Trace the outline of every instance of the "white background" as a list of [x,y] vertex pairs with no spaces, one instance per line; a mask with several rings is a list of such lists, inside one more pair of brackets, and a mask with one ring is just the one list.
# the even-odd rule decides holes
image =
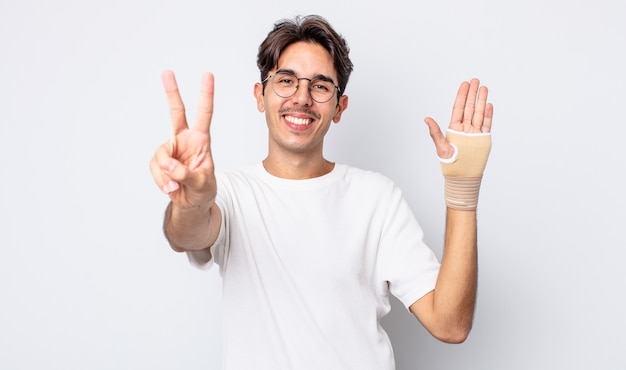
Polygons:
[[276,19],[311,13],[323,14],[348,40],[355,69],[347,90],[351,103],[340,124],[330,128],[325,152],[329,159],[379,171],[394,179],[404,190],[436,254],[441,255],[444,215],[441,174],[423,118],[430,115],[446,126],[459,82],[477,76],[489,87],[495,110],[492,153],[484,179],[479,210],[480,273],[478,306],[473,333],[462,345],[445,345],[434,340],[397,302],[384,322],[395,345],[398,369],[626,369],[626,311],[624,155],[626,84],[626,3],[620,0],[432,1],[274,1],[130,0],[87,1],[0,0],[0,369],[218,369],[220,358],[220,281],[217,271],[192,269],[184,256],[169,250],[160,230],[166,198],[154,185],[147,166],[155,148],[170,137],[170,122],[160,80],[161,70],[174,69],[193,118],[201,73],[208,69],[216,74],[216,111],[212,128],[215,159],[220,170],[262,160],[267,146],[264,116],[257,112],[251,89],[258,76],[255,59],[258,46]]

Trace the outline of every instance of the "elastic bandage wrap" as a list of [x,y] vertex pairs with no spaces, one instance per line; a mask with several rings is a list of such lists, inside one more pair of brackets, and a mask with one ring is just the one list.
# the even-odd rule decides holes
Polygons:
[[466,133],[448,129],[446,135],[448,142],[453,145],[455,151],[452,157],[448,159],[440,158],[441,166],[445,181],[444,189],[445,189],[444,195],[446,204],[449,208],[471,211],[476,209],[478,203],[478,199],[483,173],[486,166],[491,147],[491,133]]

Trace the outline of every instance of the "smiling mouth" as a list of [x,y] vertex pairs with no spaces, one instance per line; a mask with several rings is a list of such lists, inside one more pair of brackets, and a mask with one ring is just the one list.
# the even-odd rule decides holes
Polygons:
[[290,123],[297,125],[302,126],[310,124],[313,120],[308,118],[301,118],[288,115],[285,115],[285,120]]

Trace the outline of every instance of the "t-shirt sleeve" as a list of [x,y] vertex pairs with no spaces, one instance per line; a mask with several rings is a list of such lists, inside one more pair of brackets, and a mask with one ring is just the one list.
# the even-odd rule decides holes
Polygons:
[[385,217],[385,221],[381,237],[380,251],[381,255],[381,269],[382,277],[389,285],[390,292],[395,296],[408,308],[416,301],[434,289],[439,272],[440,264],[433,251],[423,242],[423,232],[408,204],[403,197],[399,188],[395,186],[388,201]]

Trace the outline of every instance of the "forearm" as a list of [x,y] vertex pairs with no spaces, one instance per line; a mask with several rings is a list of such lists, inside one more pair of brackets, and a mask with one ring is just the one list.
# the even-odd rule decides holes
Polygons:
[[442,169],[445,179],[445,199],[447,208],[445,242],[442,262],[433,300],[433,308],[439,322],[448,332],[468,334],[472,324],[475,306],[477,283],[477,232],[476,209],[482,176],[491,147],[491,133],[471,133],[459,132],[449,129],[447,136],[456,148],[454,157],[442,161]]
[[450,332],[463,337],[468,334],[472,324],[475,306],[477,286],[477,242],[476,211],[464,211],[447,208],[445,243],[441,266],[433,298],[433,310],[437,315],[437,322],[444,328],[444,332]]
[[439,273],[435,289],[414,303],[410,309],[433,336],[445,342],[452,343],[459,343],[464,341],[468,336],[472,326],[475,305],[477,285],[476,211],[464,211],[447,208],[445,245]]
[[170,202],[165,212],[164,223],[163,227],[164,233],[172,249],[179,252],[186,251],[197,251],[209,248],[216,240],[219,232],[221,221],[221,213],[218,206],[213,202],[195,207],[179,207]]

